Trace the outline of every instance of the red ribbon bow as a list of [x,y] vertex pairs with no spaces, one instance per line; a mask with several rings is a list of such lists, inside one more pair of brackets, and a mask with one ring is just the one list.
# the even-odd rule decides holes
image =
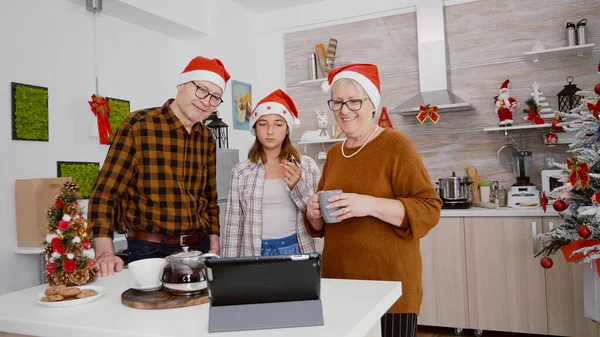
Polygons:
[[578,162],[576,158],[572,159],[567,159],[567,164],[570,171],[569,180],[573,188],[579,179],[582,188],[586,188],[586,187],[590,180],[588,173],[589,173],[589,168],[587,163],[583,162]]
[[528,114],[527,120],[530,121],[534,121],[535,124],[544,124],[544,120],[541,117],[539,113],[541,111],[542,107],[538,105],[537,110],[535,107],[531,107]]
[[[585,247],[589,247],[594,246],[600,244],[600,241],[594,240],[589,240],[584,239],[580,240],[576,240],[562,247],[560,247],[566,262],[575,262],[579,261],[583,259],[588,255],[597,252],[597,250],[593,250],[584,255],[580,253],[575,255],[571,258],[571,254],[575,251]],[[596,259],[595,262],[598,275],[600,278],[600,259]]]
[[113,131],[108,118],[108,114],[111,112],[110,107],[108,103],[104,97],[93,94],[91,97],[93,101],[88,101],[93,113],[97,118],[98,129],[100,141],[100,144],[110,144],[109,139],[109,134],[114,137],[114,131]]
[[598,120],[600,120],[600,100],[598,100],[595,105],[589,102],[587,104],[588,109],[592,112],[594,117]]
[[430,106],[428,103],[426,106],[422,105],[420,107],[420,111],[418,115],[417,114],[417,118],[421,124],[425,122],[427,118],[431,119],[434,124],[436,124],[440,118],[438,112],[438,107],[436,106]]

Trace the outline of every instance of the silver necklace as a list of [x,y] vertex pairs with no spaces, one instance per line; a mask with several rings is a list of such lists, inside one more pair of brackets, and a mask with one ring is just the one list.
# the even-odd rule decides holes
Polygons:
[[346,143],[347,139],[344,140],[341,147],[341,150],[343,157],[348,158],[350,158],[354,156],[360,152],[371,140],[379,128],[378,124],[375,129],[372,134],[371,134],[367,140],[357,151],[350,155],[349,156],[344,153],[344,147]]

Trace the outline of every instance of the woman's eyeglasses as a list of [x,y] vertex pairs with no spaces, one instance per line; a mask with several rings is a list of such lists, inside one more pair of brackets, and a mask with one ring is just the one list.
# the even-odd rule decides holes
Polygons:
[[345,101],[337,100],[330,100],[327,102],[329,107],[332,111],[338,111],[342,109],[345,104],[349,110],[353,111],[357,111],[361,109],[364,101],[368,100],[368,98],[364,98],[366,99],[353,99]]
[[195,94],[197,98],[202,99],[203,99],[210,95],[209,104],[213,107],[217,107],[223,102],[222,98],[213,94],[209,93],[207,89],[203,87],[198,85],[192,81],[191,83],[195,85],[197,89],[196,90]]

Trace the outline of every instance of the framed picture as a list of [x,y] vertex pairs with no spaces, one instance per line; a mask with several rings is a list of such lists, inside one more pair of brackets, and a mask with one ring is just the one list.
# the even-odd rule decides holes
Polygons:
[[80,189],[80,194],[83,199],[88,199],[90,196],[93,189],[100,170],[100,162],[84,162],[62,161],[57,161],[57,177],[71,177],[73,181],[79,185]]
[[[130,113],[130,102],[127,100],[109,97],[105,97],[109,105],[111,111],[108,116],[109,116],[109,122],[113,131],[116,135],[118,129],[122,123],[127,117]],[[111,143],[114,137],[109,135],[109,139]]]
[[249,126],[249,121],[252,110],[252,103],[251,84],[233,80],[232,83],[232,111],[233,129],[248,130]]
[[11,108],[12,140],[40,141],[48,141],[49,137],[48,122],[49,118],[48,109],[48,88],[13,82],[11,84]]

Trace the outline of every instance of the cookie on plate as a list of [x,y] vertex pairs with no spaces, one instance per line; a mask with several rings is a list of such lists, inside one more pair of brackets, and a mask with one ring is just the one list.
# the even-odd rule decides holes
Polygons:
[[64,287],[66,288],[61,288],[59,294],[64,297],[74,297],[82,291],[79,288],[75,287]]
[[56,294],[57,295],[50,295],[42,298],[41,301],[44,302],[56,302],[64,300],[64,297],[60,295]]
[[57,295],[59,294],[61,289],[67,287],[63,285],[59,285],[61,286],[50,287],[45,290],[44,294],[47,296],[53,295]]
[[97,295],[98,295],[98,292],[96,290],[90,289],[85,289],[83,290],[82,290],[75,296],[78,300],[79,299],[90,297]]

